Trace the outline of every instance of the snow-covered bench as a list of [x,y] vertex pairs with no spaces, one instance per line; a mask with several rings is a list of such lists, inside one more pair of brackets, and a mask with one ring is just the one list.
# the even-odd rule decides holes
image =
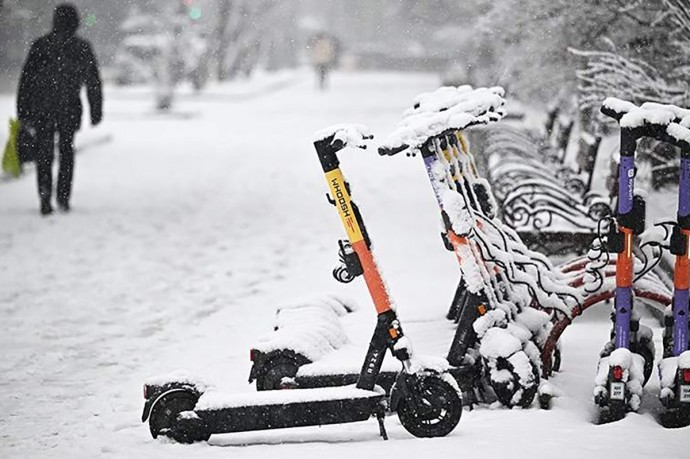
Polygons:
[[[546,141],[529,134],[525,127],[503,124],[487,128],[478,139],[480,153],[484,166],[484,172],[491,183],[500,208],[503,221],[517,231],[529,247],[547,254],[569,252],[584,253],[596,235],[599,218],[612,213],[609,199],[599,193],[590,190],[591,173],[577,171],[563,164],[561,155],[553,155],[551,149],[542,147]],[[600,138],[588,140],[594,150],[598,148]]]

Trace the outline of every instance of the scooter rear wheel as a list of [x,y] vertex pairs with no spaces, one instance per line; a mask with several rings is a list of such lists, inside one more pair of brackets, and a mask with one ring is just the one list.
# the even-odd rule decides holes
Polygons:
[[269,363],[267,369],[263,375],[257,378],[256,385],[258,391],[269,390],[278,390],[283,388],[282,383],[284,377],[292,378],[296,375],[298,368],[297,364],[295,362],[287,360],[277,360],[277,361]]
[[428,376],[417,381],[409,387],[409,395],[398,402],[397,411],[400,422],[407,431],[417,437],[441,437],[447,435],[457,426],[462,414],[462,400],[455,388],[437,376]]
[[154,439],[161,435],[165,435],[175,440],[180,443],[192,443],[198,441],[204,441],[209,440],[210,436],[201,425],[193,426],[192,423],[182,423],[179,417],[180,413],[193,410],[198,400],[198,395],[190,391],[184,390],[179,390],[162,395],[155,403],[152,408],[149,419],[149,428]]
[[598,417],[595,424],[601,425],[619,421],[623,419],[627,412],[627,406],[625,403],[618,401],[612,402],[610,401],[608,405],[599,407]]
[[666,428],[681,428],[685,427],[690,426],[690,408],[671,408],[661,413],[659,420],[661,425]]

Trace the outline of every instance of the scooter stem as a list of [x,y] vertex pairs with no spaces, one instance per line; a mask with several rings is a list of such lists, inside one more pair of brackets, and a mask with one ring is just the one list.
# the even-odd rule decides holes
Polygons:
[[621,129],[620,159],[618,183],[618,213],[619,229],[624,235],[624,249],[618,256],[616,264],[615,329],[615,348],[628,347],[630,342],[630,322],[632,307],[632,288],[634,271],[633,250],[633,230],[621,224],[621,220],[625,221],[625,217],[633,211],[636,139],[632,131],[625,129]]
[[681,234],[686,240],[685,245],[686,249],[684,254],[676,255],[674,274],[674,297],[673,301],[674,323],[674,355],[678,356],[688,349],[688,319],[690,296],[690,170],[690,148],[684,145],[681,149],[681,157],[679,175],[678,220]]
[[332,197],[352,247],[357,254],[363,269],[363,275],[378,314],[384,313],[393,309],[391,299],[365,236],[366,232],[353,205],[345,179],[339,167],[339,161],[336,154],[347,145],[343,141],[337,140],[332,137],[314,142]]

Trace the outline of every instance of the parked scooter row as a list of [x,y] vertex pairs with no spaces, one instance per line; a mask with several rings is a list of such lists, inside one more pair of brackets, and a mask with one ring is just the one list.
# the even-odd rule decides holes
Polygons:
[[[342,265],[334,275],[344,283],[363,276],[377,313],[377,323],[359,373],[323,379],[300,378],[299,367],[309,361],[289,362],[289,374],[281,374],[283,366],[268,378],[256,359],[252,371],[255,377],[262,376],[262,389],[279,388],[284,376],[292,377],[298,390],[268,390],[242,396],[215,392],[192,378],[174,376],[150,380],[144,387],[145,404],[142,421],[148,420],[152,437],[164,435],[184,443],[206,440],[213,434],[363,421],[377,417],[382,438],[387,438],[383,420],[387,412],[396,412],[404,428],[416,437],[447,436],[458,424],[462,411],[462,389],[469,392],[488,384],[501,402],[508,406],[529,406],[538,392],[543,406],[547,406],[552,392],[541,380],[544,346],[551,329],[550,318],[568,316],[583,300],[583,294],[544,257],[527,249],[516,234],[496,220],[496,206],[490,187],[479,175],[461,130],[499,120],[504,115],[501,89],[445,88],[419,97],[379,153],[390,156],[402,152],[421,155],[442,216],[444,244],[459,260],[462,279],[448,315],[458,323],[445,366],[426,368],[413,354],[373,255],[371,238],[340,167],[340,153],[350,148],[365,148],[371,136],[365,127],[352,125],[335,126],[316,134],[314,145],[330,191],[329,200],[336,208],[348,238],[338,241]],[[680,108],[638,106],[608,99],[603,111],[621,122],[621,167],[617,223],[608,237],[607,248],[616,253],[616,299],[612,342],[601,361],[595,394],[605,419],[617,419],[637,405],[649,362],[648,338],[633,314],[633,236],[644,231],[643,202],[633,196],[635,141],[645,135],[670,142],[682,149],[678,218],[669,247],[676,258],[675,288],[672,312],[667,318],[664,359],[661,364],[662,395],[670,425],[684,425],[690,413],[690,353],[688,349],[688,284],[690,280],[690,129],[690,120]],[[401,370],[382,378],[382,364],[388,349],[399,362]],[[650,112],[673,113],[664,124]]]
[[548,407],[552,393],[551,386],[540,380],[541,368],[541,349],[550,331],[550,314],[554,311],[565,313],[581,300],[579,292],[568,284],[567,279],[555,270],[544,256],[528,249],[510,229],[504,227],[496,217],[496,203],[487,181],[479,176],[474,160],[462,131],[472,126],[483,125],[500,119],[503,115],[502,88],[443,88],[418,97],[413,109],[406,112],[398,128],[379,150],[379,154],[391,156],[404,151],[411,155],[420,155],[442,216],[444,241],[447,248],[454,253],[459,263],[465,287],[463,300],[455,312],[458,319],[457,336],[447,358],[452,365],[466,360],[481,362],[480,370],[500,401],[507,406],[529,406],[539,390],[541,406]]
[[[446,358],[450,365],[449,373],[454,376],[470,404],[490,400],[493,396],[507,407],[531,405],[539,388],[542,406],[547,406],[551,395],[548,384],[540,384],[541,350],[550,329],[550,315],[531,306],[549,310],[559,308],[564,315],[577,302],[578,290],[566,284],[567,280],[555,270],[544,256],[530,251],[495,218],[495,203],[487,182],[477,175],[469,149],[460,131],[472,125],[489,123],[501,119],[504,102],[500,88],[493,89],[445,88],[418,97],[414,107],[406,113],[390,144],[397,137],[405,137],[409,143],[415,135],[429,170],[437,169],[440,174],[428,176],[438,197],[447,191],[449,199],[468,203],[468,221],[476,219],[472,235],[459,236],[449,227],[443,234],[444,243],[459,259],[462,278],[447,316],[456,323],[456,331]],[[254,347],[251,379],[257,379],[257,388],[318,387],[354,382],[356,374],[321,372],[315,368],[333,369],[333,365],[318,365],[302,349],[279,347],[286,331],[283,327]],[[359,270],[341,244],[342,271],[347,273]],[[397,145],[380,148],[380,153],[390,155],[404,150],[409,153],[420,148]],[[388,372],[381,372],[377,381],[387,392],[395,378]],[[439,201],[446,223],[454,213]],[[477,279],[471,274],[480,270],[487,275]],[[406,132],[408,124],[414,126],[411,132]],[[440,127],[442,131],[433,131],[432,126]]]

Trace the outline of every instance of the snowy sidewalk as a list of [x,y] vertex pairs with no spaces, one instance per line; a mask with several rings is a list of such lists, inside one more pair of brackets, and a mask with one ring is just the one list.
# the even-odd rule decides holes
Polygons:
[[[611,450],[630,458],[659,455],[667,459],[684,457],[688,431],[664,431],[649,414],[633,415],[612,426],[593,426],[590,421],[592,383],[599,350],[608,336],[607,312],[587,316],[565,333],[564,373],[555,380],[564,393],[552,411],[481,409],[465,413],[457,429],[447,439],[419,440],[407,435],[394,417],[388,419],[391,442],[380,442],[375,420],[358,424],[212,437],[211,444],[184,446],[153,440],[140,420],[142,406],[141,383],[149,376],[183,368],[215,380],[223,389],[250,393],[248,349],[271,326],[276,304],[328,290],[354,298],[361,305],[355,325],[364,337],[374,328],[374,314],[362,281],[343,286],[332,280],[331,269],[337,262],[337,239],[344,236],[335,212],[325,201],[326,186],[311,142],[312,132],[334,123],[363,122],[379,135],[389,134],[415,94],[436,88],[435,75],[335,75],[331,92],[316,92],[310,74],[294,85],[248,100],[180,99],[177,111],[193,116],[152,116],[149,99],[106,97],[104,129],[114,140],[77,158],[72,214],[40,218],[33,177],[0,185],[0,350],[0,457],[260,457],[344,458],[391,454],[401,457],[437,456],[510,457],[608,457]],[[404,324],[442,319],[457,284],[457,264],[440,243],[437,210],[419,158],[380,158],[373,150],[343,153],[342,166],[360,206]],[[419,352],[439,347],[436,336],[416,336],[408,332]],[[0,120],[13,112],[12,99],[1,98]],[[653,392],[645,402],[650,411],[657,403]]]

